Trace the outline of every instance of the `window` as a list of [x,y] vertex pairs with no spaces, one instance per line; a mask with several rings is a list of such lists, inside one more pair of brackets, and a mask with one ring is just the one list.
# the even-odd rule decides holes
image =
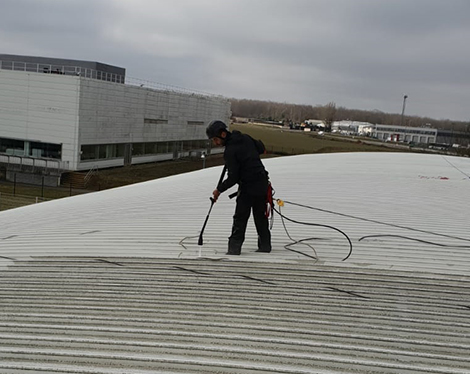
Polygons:
[[98,158],[101,159],[105,159],[107,157],[107,153],[106,150],[107,146],[105,145],[98,145]]
[[210,141],[206,139],[202,139],[204,140],[200,140],[199,139],[197,148],[209,148],[210,146]]
[[150,143],[145,143],[145,154],[156,154],[157,152],[157,143],[155,142],[148,142]]
[[191,140],[187,140],[182,142],[183,143],[182,148],[183,146],[183,151],[188,151],[192,150],[192,142]]
[[169,151],[168,142],[161,142],[157,143],[157,153],[169,153]]
[[48,158],[61,159],[61,150],[62,146],[59,144],[46,143],[38,142],[30,142],[29,147],[29,155],[35,157],[41,157]]
[[124,157],[124,153],[125,145],[123,144],[103,144],[99,145],[81,145],[81,160],[107,159],[120,158]]
[[99,146],[95,145],[82,145],[81,148],[81,160],[86,160],[97,159],[97,147]]
[[101,146],[100,147],[101,150],[101,147],[106,147],[105,158],[116,158],[117,156],[118,145],[116,144],[110,144]]
[[0,138],[0,152],[15,155],[24,155],[24,141],[17,140],[13,139]]
[[136,155],[136,156],[140,155],[144,155],[145,153],[145,148],[144,144],[146,143],[133,143],[132,146],[132,155]]
[[160,119],[156,119],[144,118],[144,124],[168,124],[168,120]]
[[125,144],[116,144],[116,157],[124,157]]
[[182,147],[182,142],[174,141],[170,142],[169,143],[169,150],[172,152],[176,152],[174,151],[181,152],[183,150]]
[[[193,140],[162,142],[141,142],[132,144],[132,156],[138,156],[151,155],[172,153],[176,151],[179,152],[210,148],[210,142],[206,139],[201,140]],[[102,144],[98,145],[81,145],[81,161],[91,160],[121,158],[125,157],[125,144]],[[54,157],[54,155],[60,155],[61,149],[61,145],[57,145],[44,143],[31,143],[35,145],[35,153],[38,149],[48,155],[43,157]],[[43,144],[41,150],[36,144]],[[0,145],[3,145],[0,138]]]

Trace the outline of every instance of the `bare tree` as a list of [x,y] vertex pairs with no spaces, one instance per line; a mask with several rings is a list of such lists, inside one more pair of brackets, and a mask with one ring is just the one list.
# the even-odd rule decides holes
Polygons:
[[[374,124],[400,125],[401,117],[400,113],[387,113],[377,110],[370,111],[337,107],[335,103],[331,102],[325,106],[318,106],[303,105],[256,100],[242,99],[230,99],[232,106],[232,114],[236,117],[244,117],[258,119],[266,119],[288,123],[293,122],[299,123],[308,119],[316,119],[323,120],[329,129],[334,120],[346,120],[362,122],[368,122]],[[442,119],[438,120],[426,117],[410,116],[404,116],[404,126],[421,126],[429,123],[433,128],[444,129],[450,129],[453,125],[455,130],[464,131],[469,131],[470,126],[470,122],[461,122]]]
[[325,125],[325,131],[327,132],[331,132],[331,126],[335,119],[337,108],[336,110],[336,105],[334,102],[330,102],[325,106],[323,108],[322,119]]

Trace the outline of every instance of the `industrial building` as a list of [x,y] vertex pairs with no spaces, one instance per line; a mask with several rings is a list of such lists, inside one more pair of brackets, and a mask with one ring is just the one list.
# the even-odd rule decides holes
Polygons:
[[333,122],[331,128],[333,132],[340,132],[346,134],[355,134],[363,136],[369,136],[373,133],[374,125],[370,123],[366,122],[344,120],[342,121],[337,121]]
[[332,124],[332,130],[351,135],[358,134],[356,135],[369,136],[384,141],[413,143],[420,144],[435,144],[438,137],[438,132],[439,130],[428,127],[419,127],[397,126],[381,124],[373,124],[365,122],[361,122],[345,120],[346,121],[337,121]]
[[410,142],[423,144],[436,143],[437,134],[438,130],[428,127],[416,127],[398,126],[384,125],[376,124],[372,136],[380,140],[387,141],[406,142],[410,143]]
[[436,143],[445,145],[450,146],[457,145],[461,147],[470,147],[470,127],[467,127],[467,131],[459,131],[452,129],[446,129],[438,130],[437,140]]
[[228,122],[230,117],[230,103],[225,97],[190,91],[173,87],[144,83],[138,84],[126,78],[125,69],[96,62],[0,54],[0,163],[12,165],[28,165],[37,171],[41,169],[75,171],[113,167],[178,158],[187,155],[193,151],[207,151],[210,146],[205,135],[205,129],[210,120],[219,119]]

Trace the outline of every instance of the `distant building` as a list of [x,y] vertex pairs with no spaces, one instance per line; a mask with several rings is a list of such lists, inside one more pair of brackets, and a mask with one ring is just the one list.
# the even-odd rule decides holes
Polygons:
[[455,144],[462,146],[470,146],[470,131],[465,132],[463,131],[455,131],[452,129],[448,130],[440,129],[438,131],[436,143],[443,144],[447,144],[445,145],[451,146]]
[[412,127],[398,126],[384,125],[376,124],[372,136],[380,140],[387,141],[414,143],[419,144],[423,144],[436,143],[437,135],[438,130],[428,127]]
[[85,170],[119,166],[177,158],[195,151],[207,150],[209,143],[205,134],[206,125],[212,120],[219,119],[229,123],[230,115],[230,102],[221,96],[198,93],[166,86],[150,87],[146,84],[133,84],[128,82],[125,76],[125,69],[96,62],[10,55],[0,55],[0,157],[0,162],[51,164],[55,162],[61,170]]
[[249,123],[254,121],[254,120],[249,118],[243,117],[232,117],[232,122],[237,123]]
[[372,136],[374,129],[374,125],[369,123],[363,123],[358,126],[357,134],[361,136]]
[[325,126],[325,124],[320,120],[319,120],[310,119],[306,120],[298,126],[290,126],[291,128],[298,129],[305,131],[320,131],[324,130]]
[[366,122],[344,120],[342,121],[334,121],[331,127],[332,131],[336,132],[340,132],[350,134],[356,134],[364,136],[369,136],[372,134],[374,126],[373,124]]
[[322,120],[310,119],[306,120],[303,122],[308,125],[312,125],[320,127],[325,127],[325,126]]

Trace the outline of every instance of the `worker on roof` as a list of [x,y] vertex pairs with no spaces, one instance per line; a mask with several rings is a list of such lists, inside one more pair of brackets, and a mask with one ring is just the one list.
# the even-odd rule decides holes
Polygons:
[[236,184],[239,186],[235,211],[233,218],[232,232],[229,238],[227,255],[240,255],[242,246],[245,239],[245,234],[248,220],[252,211],[255,224],[258,235],[258,252],[271,253],[271,237],[268,219],[266,213],[266,199],[269,185],[268,174],[260,158],[260,154],[265,153],[265,148],[262,142],[238,131],[230,132],[224,122],[217,120],[211,122],[207,128],[206,133],[216,146],[225,146],[224,156],[225,166],[228,173],[226,179],[221,182],[213,192],[213,198],[215,202],[221,194]]

